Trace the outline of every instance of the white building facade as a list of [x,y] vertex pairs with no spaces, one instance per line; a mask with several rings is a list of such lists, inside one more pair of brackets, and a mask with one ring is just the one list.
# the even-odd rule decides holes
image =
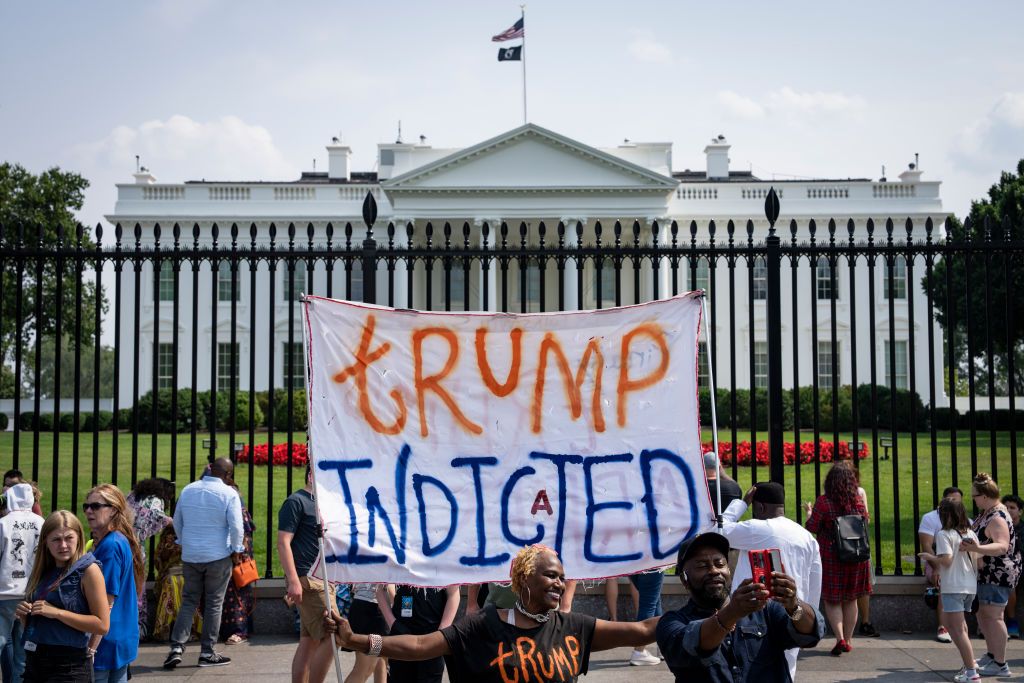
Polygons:
[[[752,243],[761,244],[768,233],[763,200],[773,185],[782,205],[777,230],[787,244],[790,221],[796,221],[798,242],[808,241],[810,221],[817,222],[816,241],[829,243],[828,219],[836,219],[835,242],[848,243],[847,221],[852,219],[855,241],[866,241],[868,220],[875,221],[874,241],[885,243],[887,218],[895,221],[894,242],[906,241],[906,219],[912,221],[915,241],[923,241],[927,218],[935,222],[934,241],[941,240],[944,217],[938,181],[926,181],[912,164],[895,182],[871,179],[768,181],[729,168],[729,144],[721,135],[706,146],[704,171],[674,171],[671,143],[627,143],[611,149],[597,149],[530,123],[466,149],[438,149],[422,144],[379,144],[376,173],[356,173],[350,167],[350,147],[335,142],[327,147],[328,172],[306,173],[293,182],[191,182],[162,185],[144,170],[133,184],[118,185],[118,202],[108,220],[123,227],[125,247],[132,246],[137,223],[142,247],[154,247],[155,226],[160,225],[160,250],[172,248],[172,225],[180,224],[183,255],[193,248],[193,226],[198,226],[200,247],[210,247],[217,226],[219,248],[231,249],[231,224],[238,225],[237,247],[243,254],[250,246],[252,225],[258,246],[268,247],[273,224],[276,250],[289,251],[288,225],[295,225],[294,248],[301,252],[309,242],[322,249],[331,223],[333,250],[345,250],[347,223],[355,250],[366,236],[360,206],[369,191],[380,209],[373,233],[379,249],[388,249],[388,225],[393,222],[395,247],[407,245],[407,225],[412,225],[413,245],[425,246],[428,222],[433,226],[432,245],[443,250],[445,222],[451,226],[451,246],[482,247],[486,225],[488,246],[500,243],[499,225],[507,223],[509,247],[520,245],[520,225],[527,225],[526,245],[538,245],[542,223],[546,245],[556,244],[558,223],[564,223],[566,244],[575,245],[580,225],[583,245],[593,245],[600,224],[602,245],[614,245],[613,224],[622,221],[622,244],[632,245],[634,220],[640,223],[640,244],[650,244],[656,224],[659,244],[671,242],[670,225],[677,221],[679,246],[691,244],[691,221],[697,223],[696,245],[707,244],[714,220],[716,245],[728,243],[727,221],[734,221],[734,244],[748,244],[747,221],[753,225]],[[133,377],[137,342],[141,394],[152,388],[155,355],[159,387],[173,386],[173,341],[177,337],[178,387],[192,387],[193,366],[198,390],[229,386],[232,353],[239,359],[236,378],[239,391],[302,386],[300,314],[294,296],[310,290],[307,265],[297,261],[290,290],[288,265],[279,261],[274,275],[264,260],[257,265],[254,290],[248,262],[241,263],[233,306],[230,267],[201,263],[196,289],[190,263],[182,265],[176,298],[170,266],[164,265],[158,282],[148,261],[142,267],[139,328],[130,314],[136,293],[130,266],[121,279],[120,376]],[[796,310],[790,266],[784,257],[782,279],[783,386],[792,386],[794,363],[802,385],[831,386],[834,359],[840,386],[852,383],[852,339],[856,336],[857,384],[869,383],[872,354],[877,366],[876,383],[908,388],[912,353],[917,359],[913,381],[927,404],[930,374],[935,374],[937,406],[949,405],[942,388],[942,332],[927,316],[927,300],[921,285],[924,265],[900,258],[896,261],[891,324],[887,270],[882,260],[873,269],[875,300],[869,301],[870,275],[863,259],[852,269],[841,257],[832,290],[827,262],[798,264]],[[469,264],[468,278],[459,259],[451,273],[451,309],[462,310],[466,288],[471,309],[557,310],[560,291],[567,309],[615,305],[614,267],[606,261],[599,281],[594,261],[567,262],[561,276],[552,259],[542,273],[532,265],[527,274],[524,303],[518,264],[512,260],[504,277],[495,261],[486,272],[476,260]],[[762,261],[736,261],[733,317],[729,313],[728,265],[723,257],[714,263],[716,379],[720,387],[764,386],[767,380],[766,271]],[[384,263],[377,266],[377,303],[413,308],[445,309],[445,281],[440,257],[432,270],[431,299],[427,299],[427,273],[421,262],[410,272],[400,258],[390,279]],[[649,260],[640,262],[639,291],[634,288],[634,264],[627,259],[621,266],[621,303],[648,300],[673,293],[669,259],[662,259],[656,276]],[[354,260],[333,262],[333,296],[362,299],[362,271],[357,252]],[[318,260],[312,269],[312,293],[327,295],[327,265]],[[704,259],[696,266],[697,287],[709,289],[712,266]],[[677,274],[679,291],[690,289],[690,264],[683,260]],[[132,382],[121,382],[121,406],[131,404]],[[928,364],[928,325],[932,326],[936,363]],[[873,347],[866,331],[873,305],[876,327]],[[818,268],[817,291],[811,291],[811,267]],[[175,297],[180,307],[176,328],[172,317]],[[833,303],[837,348],[831,345]],[[736,353],[736,374],[731,373],[730,353]],[[891,365],[889,344],[894,344],[896,363]],[[815,341],[812,312],[818,311]]]

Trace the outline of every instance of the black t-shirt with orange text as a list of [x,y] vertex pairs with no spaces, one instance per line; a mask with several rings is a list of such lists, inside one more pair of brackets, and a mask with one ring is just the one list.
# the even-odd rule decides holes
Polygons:
[[441,631],[452,653],[446,658],[450,680],[454,683],[509,683],[516,681],[574,683],[579,675],[587,672],[596,618],[587,615],[572,613],[552,612],[550,620],[536,628],[522,629],[504,622],[493,605],[488,605],[483,609],[460,620]]

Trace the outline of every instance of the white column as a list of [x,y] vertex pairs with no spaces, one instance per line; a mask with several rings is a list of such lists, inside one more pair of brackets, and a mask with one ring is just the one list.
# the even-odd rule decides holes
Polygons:
[[[579,265],[573,260],[567,260],[563,271],[564,301],[565,310],[569,311],[578,310],[579,291],[578,282]],[[568,217],[562,217],[561,220],[566,229],[566,244],[574,244],[576,237],[576,225],[578,221],[586,226],[586,218]]]
[[[497,289],[498,282],[497,273],[497,261],[493,258],[489,263],[486,271],[481,267],[479,273],[478,287],[480,294],[480,308],[492,312],[496,311],[498,302]],[[489,230],[488,239],[488,250],[493,250],[498,238],[497,234],[501,224],[501,219],[494,217],[476,217],[473,222],[477,232],[479,245],[483,245],[482,227],[485,221],[488,225]],[[487,295],[486,302],[483,298],[485,280],[486,278]]]

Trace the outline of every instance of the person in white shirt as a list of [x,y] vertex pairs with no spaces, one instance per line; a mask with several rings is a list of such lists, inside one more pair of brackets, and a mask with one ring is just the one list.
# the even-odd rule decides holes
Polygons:
[[[939,516],[938,507],[935,509],[923,515],[918,528],[919,545],[923,553],[934,554],[935,550],[934,544],[936,535],[943,527]],[[942,600],[936,600],[935,606],[938,625],[936,639],[940,642],[951,643],[952,639],[946,628],[942,624]],[[925,575],[928,586],[938,590],[940,578],[939,572],[930,563],[925,562]],[[950,486],[943,490],[942,500],[949,499],[962,503],[963,495],[962,490],[955,486]]]
[[[817,608],[820,601],[822,574],[822,564],[818,544],[814,536],[800,525],[785,516],[785,493],[782,485],[774,482],[761,482],[751,487],[742,499],[732,501],[723,513],[723,532],[733,549],[750,550],[775,548],[779,549],[784,568],[777,569],[793,577],[797,585],[797,598]],[[739,585],[746,579],[751,578],[751,568],[747,558],[741,555],[734,576],[734,585]],[[792,678],[796,681],[796,664],[799,647],[785,651]],[[742,522],[738,521],[752,504],[754,519]]]
[[935,552],[920,552],[919,557],[938,570],[941,577],[941,602],[943,606],[943,621],[962,658],[963,667],[954,677],[954,681],[961,683],[980,680],[964,614],[971,609],[977,590],[978,583],[975,554],[961,549],[961,544],[967,542],[979,543],[977,535],[971,530],[963,503],[944,497],[937,510],[941,521],[941,529],[934,535]]
[[26,483],[17,483],[6,489],[5,495],[7,514],[0,519],[0,650],[10,641],[12,645],[12,672],[5,671],[4,679],[20,680],[25,660],[25,652],[20,636],[21,629],[15,615],[18,604],[24,600],[35,559],[37,546],[44,519],[31,511],[34,501],[32,486]]

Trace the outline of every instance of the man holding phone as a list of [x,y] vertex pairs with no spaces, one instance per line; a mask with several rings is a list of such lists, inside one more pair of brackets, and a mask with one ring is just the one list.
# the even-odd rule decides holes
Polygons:
[[[783,486],[775,482],[760,482],[751,487],[742,500],[734,500],[724,511],[723,532],[733,549],[748,551],[776,549],[783,565],[774,569],[794,577],[798,597],[814,606],[819,605],[823,569],[817,541],[804,527],[785,516],[785,492]],[[736,566],[735,577],[738,583],[752,577],[752,566],[747,557],[741,557]],[[792,678],[796,679],[796,663],[800,648],[793,648],[786,653]],[[753,519],[739,522],[751,504],[753,508]]]
[[727,683],[754,681],[761,683],[786,683],[793,680],[784,651],[796,647],[814,647],[824,634],[824,622],[815,608],[797,597],[796,581],[781,570],[771,573],[772,594],[763,584],[745,580],[730,594],[732,581],[728,563],[729,542],[724,536],[709,531],[681,544],[677,561],[677,573],[690,594],[690,601],[680,609],[666,613],[657,626],[657,642],[676,681]]

